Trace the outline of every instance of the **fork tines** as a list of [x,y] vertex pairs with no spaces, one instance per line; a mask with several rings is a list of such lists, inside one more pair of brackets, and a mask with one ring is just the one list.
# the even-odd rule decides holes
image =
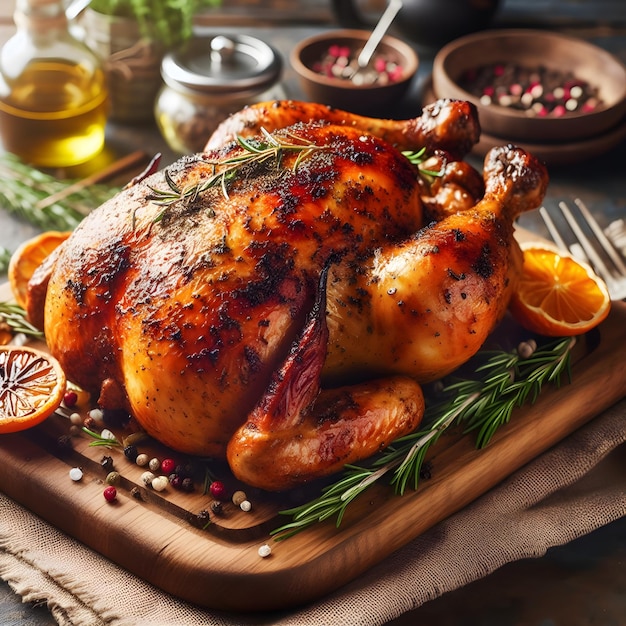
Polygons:
[[607,236],[585,204],[577,198],[573,201],[577,208],[572,210],[566,202],[559,202],[558,206],[571,232],[567,234],[556,226],[555,222],[546,208],[540,207],[539,212],[554,242],[562,249],[568,250],[577,258],[590,264],[596,272],[605,282],[613,299],[626,299],[626,261]]

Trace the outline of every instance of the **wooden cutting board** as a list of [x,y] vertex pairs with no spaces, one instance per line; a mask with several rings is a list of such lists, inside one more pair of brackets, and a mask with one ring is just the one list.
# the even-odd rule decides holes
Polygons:
[[[0,436],[0,490],[55,526],[145,580],[182,599],[213,609],[258,611],[289,608],[319,598],[351,580],[441,520],[458,511],[624,396],[626,392],[626,303],[617,302],[603,325],[577,342],[572,385],[546,389],[535,404],[518,409],[508,425],[500,429],[488,447],[478,452],[469,436],[446,435],[439,440],[430,458],[432,477],[422,481],[418,489],[396,497],[386,485],[377,485],[350,506],[339,530],[332,522],[317,525],[285,541],[273,542],[267,532],[289,520],[276,514],[293,504],[293,493],[277,497],[247,489],[252,510],[244,513],[230,502],[206,529],[197,524],[197,513],[209,507],[210,499],[198,484],[192,494],[169,489],[158,493],[143,486],[140,475],[144,470],[126,460],[121,450],[89,446],[91,440],[83,435],[73,439],[73,451],[60,451],[57,437],[68,433],[69,420],[57,414],[38,427],[23,433]],[[111,455],[122,479],[116,503],[109,504],[103,498],[105,472],[100,463],[104,454]],[[140,448],[160,457],[177,455],[153,445],[140,444]],[[69,477],[69,468],[81,466],[85,477],[75,484]],[[258,548],[267,542],[273,549],[270,557],[260,558]],[[0,300],[9,300],[7,287],[0,288]]]

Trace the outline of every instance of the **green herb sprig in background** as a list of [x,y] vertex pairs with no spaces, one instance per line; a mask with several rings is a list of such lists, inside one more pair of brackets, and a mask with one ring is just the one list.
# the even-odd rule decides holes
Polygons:
[[25,310],[17,304],[4,302],[0,302],[0,323],[4,323],[8,326],[12,333],[16,334],[20,333],[32,338],[43,339],[43,333],[29,322],[27,319]]
[[[56,202],[39,209],[38,204],[51,196],[68,188],[75,181],[67,180],[60,180],[44,172],[25,164],[17,157],[9,153],[5,153],[0,156],[0,208],[18,216],[22,219],[42,230],[73,230],[89,212],[114,195],[119,189],[111,186],[96,184],[79,190]],[[11,252],[0,247],[0,272],[6,273]]]

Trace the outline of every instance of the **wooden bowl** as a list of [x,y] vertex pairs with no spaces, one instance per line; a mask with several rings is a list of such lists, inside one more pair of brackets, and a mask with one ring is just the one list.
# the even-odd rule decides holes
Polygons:
[[352,55],[356,56],[365,44],[370,34],[368,30],[337,29],[318,34],[301,41],[293,48],[290,59],[292,66],[299,78],[302,89],[311,101],[331,106],[358,114],[385,117],[392,117],[393,110],[406,93],[418,69],[418,57],[412,47],[397,38],[385,36],[375,51],[386,60],[401,67],[401,75],[394,80],[383,84],[376,83],[359,85],[349,79],[325,75],[315,68],[325,56],[332,46],[338,45],[350,49]]
[[[476,105],[483,132],[498,138],[542,143],[551,142],[573,142],[601,135],[616,127],[626,115],[626,69],[620,61],[608,52],[578,38],[540,30],[516,29],[485,31],[460,38],[444,46],[434,59],[432,82],[435,97],[468,100]],[[582,105],[577,110],[544,114],[486,102],[480,95],[479,78],[475,76],[476,84],[468,83],[468,75],[475,74],[477,69],[495,66],[531,69],[542,68],[555,72],[561,77],[568,73],[592,92],[596,92],[598,104],[591,110],[583,110]],[[545,86],[554,94],[550,81],[546,80]],[[488,99],[491,92],[490,88],[484,92]]]

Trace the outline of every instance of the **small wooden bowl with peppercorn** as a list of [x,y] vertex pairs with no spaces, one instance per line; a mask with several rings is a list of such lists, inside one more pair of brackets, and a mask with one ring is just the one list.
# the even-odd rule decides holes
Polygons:
[[606,51],[578,38],[552,32],[527,29],[485,31],[460,38],[444,46],[435,57],[433,66],[432,89],[436,98],[455,98],[470,101],[477,106],[483,132],[499,139],[541,144],[552,143],[571,143],[611,133],[626,117],[626,68],[618,59]]
[[418,57],[412,47],[398,39],[387,35],[382,39],[365,71],[355,73],[357,57],[371,34],[368,30],[335,29],[315,35],[304,40],[295,46],[291,54],[291,65],[299,77],[302,89],[311,101],[363,115],[392,117],[394,109],[406,94],[416,74],[419,62]]

